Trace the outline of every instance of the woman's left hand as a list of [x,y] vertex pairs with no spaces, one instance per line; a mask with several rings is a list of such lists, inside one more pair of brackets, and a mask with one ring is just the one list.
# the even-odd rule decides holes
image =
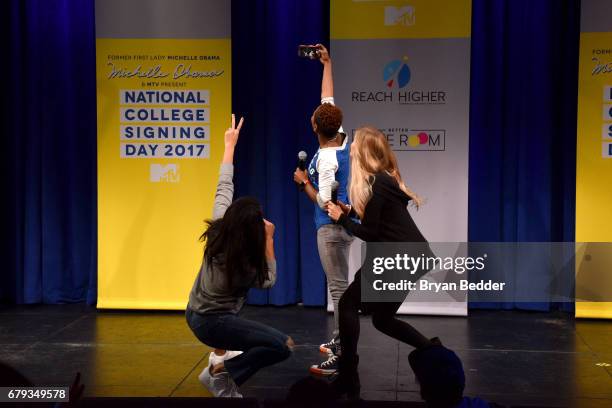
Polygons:
[[314,46],[318,48],[317,54],[319,59],[322,64],[326,64],[332,61],[331,60],[331,59],[328,51],[324,45],[320,44],[317,44]]
[[266,239],[270,240],[273,239],[275,230],[275,225],[271,222],[264,218],[264,222]]
[[329,201],[326,205],[327,211],[329,216],[333,221],[337,222],[343,213],[341,207]]

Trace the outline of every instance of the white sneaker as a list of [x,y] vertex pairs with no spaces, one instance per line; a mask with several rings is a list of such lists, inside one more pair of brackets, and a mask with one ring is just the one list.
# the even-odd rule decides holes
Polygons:
[[[243,353],[241,351],[237,351],[227,350],[225,354],[220,356],[213,352],[210,353],[209,358],[209,365],[215,365],[227,360],[229,360]],[[225,396],[229,397],[238,398],[244,397],[238,391],[238,387],[233,380],[229,374],[225,373],[219,373],[219,375],[223,375],[227,377],[228,385],[228,391]]]
[[242,353],[241,351],[227,351],[224,355],[220,356],[215,354],[214,352],[210,353],[208,365],[199,376],[200,382],[216,397],[221,397],[242,398],[243,396],[239,392],[237,386],[229,374],[225,371],[214,375],[210,375],[210,368],[215,365],[232,358]]
[[215,365],[227,360],[231,359],[243,353],[241,352],[243,351],[235,351],[227,350],[224,355],[220,356],[213,352],[210,353],[209,358],[209,365]]
[[207,366],[200,374],[197,379],[202,383],[204,387],[208,389],[214,397],[220,397],[221,395],[227,387],[225,383],[219,375],[212,376],[210,372],[211,366]]
[[210,370],[211,366],[207,366],[198,377],[199,381],[209,390],[214,397],[229,398],[229,397],[238,398],[242,398],[242,395],[238,391],[236,385],[227,372],[224,372],[213,375],[210,374]]

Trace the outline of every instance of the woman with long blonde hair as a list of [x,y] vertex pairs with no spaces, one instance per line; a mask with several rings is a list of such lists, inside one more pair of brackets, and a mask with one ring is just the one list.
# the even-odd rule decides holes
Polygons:
[[[327,207],[329,216],[349,232],[367,242],[426,242],[406,208],[410,201],[418,207],[423,202],[402,180],[394,153],[391,149],[384,134],[374,127],[367,126],[357,129],[351,148],[351,171],[349,197],[353,207],[329,203]],[[357,369],[358,365],[357,345],[359,337],[359,310],[371,312],[373,325],[381,332],[417,348],[424,348],[440,342],[436,339],[429,340],[409,324],[396,318],[395,315],[402,302],[370,302],[366,303],[361,301],[361,269],[341,298],[339,304],[340,320],[339,325],[342,348],[339,363],[339,373],[333,384],[335,389],[341,394],[347,394],[352,398],[358,397],[360,387]],[[360,217],[361,223],[356,223],[351,218],[351,214]]]

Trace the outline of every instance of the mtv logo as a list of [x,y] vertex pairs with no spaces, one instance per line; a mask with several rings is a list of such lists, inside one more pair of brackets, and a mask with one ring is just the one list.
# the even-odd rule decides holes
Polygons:
[[407,26],[411,26],[415,24],[415,10],[413,6],[404,6],[400,7],[390,6],[386,6],[385,9],[385,25],[388,26],[400,25]]
[[178,171],[178,165],[174,164],[160,165],[162,164],[151,164],[150,169],[150,182],[163,182],[176,183],[180,181],[180,175]]

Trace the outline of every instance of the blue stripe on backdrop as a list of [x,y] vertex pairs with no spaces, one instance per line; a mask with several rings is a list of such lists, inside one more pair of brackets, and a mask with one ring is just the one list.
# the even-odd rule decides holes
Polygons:
[[[9,78],[6,88],[2,123],[6,154],[0,162],[6,182],[5,238],[8,273],[0,273],[0,300],[22,303],[96,302],[96,168],[95,47],[93,1],[47,0],[1,1],[0,12]],[[475,241],[572,241],[574,236],[575,138],[576,122],[579,1],[575,0],[473,0],[469,239]],[[307,305],[322,305],[325,301],[325,282],[318,257],[311,204],[298,194],[291,180],[298,150],[304,149],[313,155],[317,144],[309,126],[309,116],[319,100],[321,67],[315,62],[296,58],[296,44],[329,39],[329,1],[251,1],[235,0],[232,12],[234,111],[247,117],[237,154],[236,181],[238,195],[254,194],[262,201],[266,214],[277,226],[279,285],[269,292],[253,291],[248,298],[251,303],[284,305],[302,300]],[[476,304],[471,307],[521,307],[545,309],[550,305]],[[533,276],[537,271],[524,270],[524,276]]]
[[[469,207],[469,241],[573,241],[575,221],[575,177],[579,27],[580,13],[578,0],[559,1],[555,0],[473,0],[470,142]],[[514,279],[536,285],[546,285],[547,279],[535,265],[518,272]],[[519,308],[546,310],[550,304],[508,304],[470,304],[470,307]]]
[[320,0],[308,1],[283,0],[233,1],[232,8],[232,30],[233,110],[238,114],[245,115],[245,127],[238,146],[235,181],[238,195],[254,195],[262,202],[266,216],[276,225],[275,243],[279,273],[277,284],[270,290],[251,290],[248,299],[249,303],[283,305],[301,301],[307,305],[324,305],[326,298],[325,281],[316,246],[316,232],[313,222],[313,205],[303,194],[299,194],[293,182],[293,172],[297,164],[297,153],[304,149],[311,157],[319,146],[310,126],[310,116],[320,101],[322,67],[319,62],[297,58],[297,44],[329,42],[329,2]]
[[96,302],[96,157],[95,46],[93,1],[45,0],[13,1],[2,2],[0,9],[4,20],[3,29],[5,77],[3,118],[5,154],[2,159],[6,192],[5,199],[7,228],[3,229],[8,236],[8,271],[0,274],[0,299],[18,303],[35,303]]

